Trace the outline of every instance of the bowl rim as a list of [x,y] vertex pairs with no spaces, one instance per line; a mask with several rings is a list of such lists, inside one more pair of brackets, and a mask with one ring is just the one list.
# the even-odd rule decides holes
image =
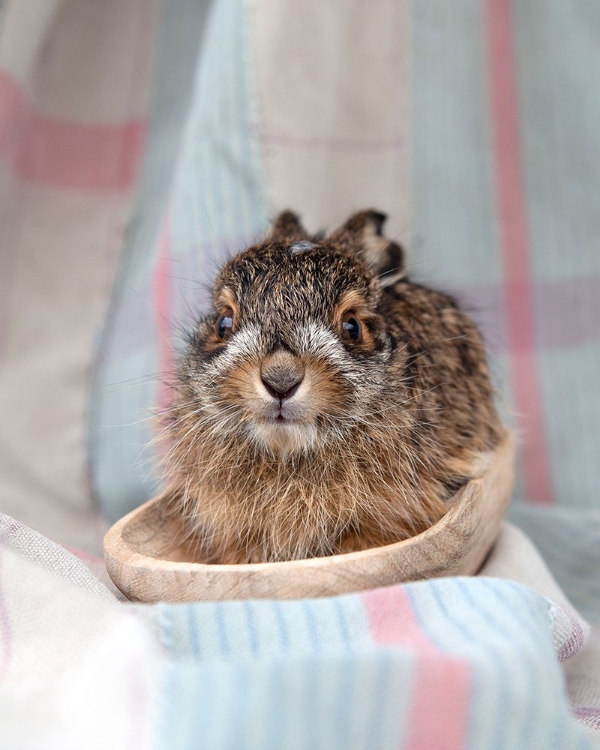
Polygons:
[[165,571],[200,572],[214,571],[226,574],[247,575],[267,570],[289,571],[295,568],[317,568],[372,558],[387,554],[391,551],[413,546],[441,533],[461,515],[463,509],[472,500],[478,486],[484,483],[488,475],[506,462],[512,462],[514,449],[514,439],[511,432],[506,431],[493,453],[493,458],[488,468],[480,475],[468,481],[455,495],[451,506],[442,518],[424,531],[410,538],[389,544],[358,551],[295,560],[253,563],[225,564],[170,560],[141,553],[133,549],[123,541],[123,532],[129,523],[152,506],[166,501],[167,495],[158,495],[125,515],[109,528],[103,539],[104,556],[123,563],[121,556],[115,554],[116,549],[127,549],[127,567],[160,568]]

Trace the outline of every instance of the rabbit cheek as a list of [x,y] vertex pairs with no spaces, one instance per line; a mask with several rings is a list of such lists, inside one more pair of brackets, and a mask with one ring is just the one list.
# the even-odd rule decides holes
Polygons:
[[307,408],[314,420],[320,417],[334,417],[343,414],[350,399],[349,389],[325,362],[317,361],[309,366],[305,375]]
[[226,347],[221,346],[220,353],[205,366],[202,389],[212,408],[225,408],[229,413],[242,411],[246,416],[250,414],[252,402],[256,400],[256,383],[260,381],[259,357],[262,346],[259,331],[249,327],[233,334],[230,341]]
[[250,362],[245,362],[232,367],[223,375],[221,385],[219,389],[226,404],[234,404],[249,412],[253,412],[257,401],[256,391],[257,383],[260,382],[260,372],[257,364]]

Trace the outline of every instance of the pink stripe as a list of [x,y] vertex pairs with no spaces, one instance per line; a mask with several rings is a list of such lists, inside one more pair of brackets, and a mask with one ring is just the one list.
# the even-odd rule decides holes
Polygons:
[[174,358],[170,327],[171,311],[171,263],[170,240],[170,221],[168,215],[165,220],[160,241],[158,261],[154,270],[153,281],[153,292],[157,338],[159,371],[161,375],[158,388],[157,405],[161,414],[172,405],[172,390],[168,383],[174,370]]
[[470,672],[467,664],[459,659],[443,653],[428,638],[418,625],[406,590],[399,586],[365,592],[362,597],[367,613],[371,635],[374,641],[381,645],[404,648],[414,652],[416,659],[412,697],[403,747],[409,750],[430,750],[443,747],[447,750],[464,747],[467,731],[467,717],[470,693]]
[[568,640],[564,643],[557,656],[559,662],[562,662],[574,656],[585,646],[587,639],[586,635],[580,623],[575,619],[569,615],[567,615],[568,618],[572,627],[572,633]]
[[64,550],[65,549],[83,562],[92,564],[96,565],[103,564],[103,559],[97,556],[88,553],[75,547],[68,546],[64,546]]
[[600,730],[600,708],[584,706],[573,706],[572,711],[573,715],[587,725],[597,730]]
[[38,113],[26,100],[22,91],[6,72],[0,70],[0,153],[3,159],[18,176],[25,180],[60,188],[96,191],[119,191],[128,189],[134,182],[143,144],[145,125],[142,120],[132,120],[123,124],[96,125],[65,121]]
[[[173,394],[172,379],[175,366],[175,360],[171,338],[171,244],[170,240],[171,224],[167,213],[162,230],[158,252],[158,260],[153,272],[153,290],[156,336],[156,344],[158,351],[158,369],[160,373],[156,398],[157,410],[160,415],[164,415],[173,405]],[[154,448],[159,458],[164,459],[169,448],[168,436],[156,443]],[[158,418],[155,427],[156,431],[161,430],[161,418]]]
[[[600,274],[591,274],[586,277],[578,277],[548,281],[535,281],[532,292],[536,317],[535,343],[537,350],[561,348],[568,351],[580,346],[600,341]],[[503,290],[497,284],[461,285],[447,286],[449,292],[456,295],[458,300],[463,303],[487,335],[488,346],[495,350],[510,350],[508,345],[519,346],[523,341],[508,342],[507,323],[504,315]]]
[[512,354],[510,368],[515,407],[522,420],[521,431],[524,438],[523,453],[523,475],[525,494],[528,499],[541,503],[552,503],[552,491],[544,425],[544,417],[535,357],[534,317],[529,264],[529,238],[525,209],[526,204],[521,172],[517,98],[516,92],[512,32],[511,0],[487,0],[487,32],[491,120],[500,241],[505,281],[504,290],[509,348]]

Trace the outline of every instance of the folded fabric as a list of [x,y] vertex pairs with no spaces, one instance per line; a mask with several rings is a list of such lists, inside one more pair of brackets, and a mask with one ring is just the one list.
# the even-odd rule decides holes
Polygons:
[[0,558],[0,748],[130,748],[261,748],[370,748],[593,748],[597,743],[589,728],[597,721],[599,705],[569,704],[573,700],[600,694],[581,669],[566,679],[563,666],[590,651],[589,626],[566,599],[532,545],[519,530],[507,524],[480,577],[439,579],[320,600],[141,605],[121,602],[92,574],[82,560],[7,517],[2,515]]

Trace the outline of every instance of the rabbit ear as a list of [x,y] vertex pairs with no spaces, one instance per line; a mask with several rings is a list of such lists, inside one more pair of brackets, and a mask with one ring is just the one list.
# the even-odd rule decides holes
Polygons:
[[272,241],[282,241],[310,240],[311,236],[303,227],[297,214],[287,210],[279,214],[273,223],[267,235],[266,239]]
[[383,234],[383,226],[387,218],[385,214],[372,210],[365,210],[351,216],[343,226],[331,235],[331,239],[336,241],[345,246],[348,250],[355,252],[377,276],[381,287],[391,286],[405,275],[406,271],[405,267],[404,250],[399,244],[386,238]]

